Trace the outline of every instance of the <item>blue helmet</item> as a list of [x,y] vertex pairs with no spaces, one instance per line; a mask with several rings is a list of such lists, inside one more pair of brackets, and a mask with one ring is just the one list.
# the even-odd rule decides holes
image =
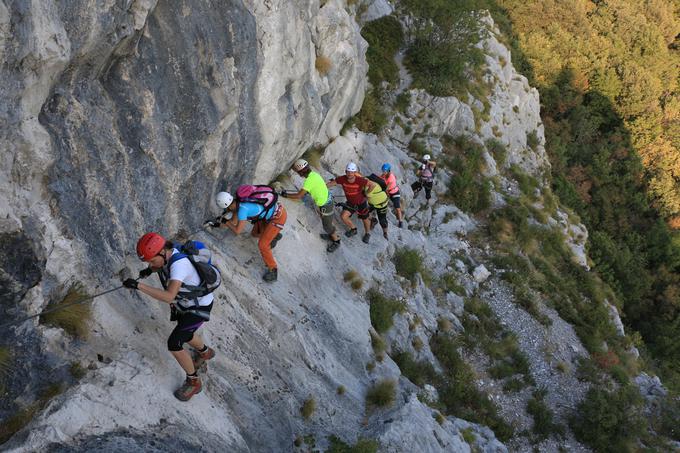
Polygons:
[[391,170],[391,165],[388,163],[384,163],[382,166],[382,171],[385,172],[390,172]]

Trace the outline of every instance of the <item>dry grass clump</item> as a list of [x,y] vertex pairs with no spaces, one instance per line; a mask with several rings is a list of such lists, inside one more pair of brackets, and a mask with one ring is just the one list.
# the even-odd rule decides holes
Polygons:
[[352,289],[356,291],[360,290],[363,286],[364,281],[356,270],[353,269],[348,271],[343,274],[343,280],[347,283],[349,283]]
[[[64,306],[68,307],[40,316],[41,323],[61,328],[74,337],[80,339],[85,339],[89,331],[88,325],[91,318],[91,306],[87,302],[80,304],[77,302],[86,300],[89,296],[80,283],[75,283],[70,288],[62,301],[48,305],[47,310]],[[70,304],[76,305],[66,306]]]
[[377,383],[369,389],[366,395],[366,402],[368,406],[381,407],[386,407],[390,406],[394,403],[396,396],[396,384],[394,380],[387,379]]
[[332,67],[332,61],[327,57],[321,55],[316,57],[315,63],[315,67],[321,76],[327,75],[330,71]]
[[300,407],[300,412],[302,416],[305,420],[307,420],[312,416],[316,409],[316,402],[314,398],[310,397],[306,400],[305,400],[301,408]]

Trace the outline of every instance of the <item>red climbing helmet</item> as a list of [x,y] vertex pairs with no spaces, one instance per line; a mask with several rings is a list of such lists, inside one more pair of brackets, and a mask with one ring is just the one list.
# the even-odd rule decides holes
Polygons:
[[148,261],[159,254],[164,248],[166,241],[159,233],[151,232],[144,235],[138,240],[136,250],[140,259],[144,261]]

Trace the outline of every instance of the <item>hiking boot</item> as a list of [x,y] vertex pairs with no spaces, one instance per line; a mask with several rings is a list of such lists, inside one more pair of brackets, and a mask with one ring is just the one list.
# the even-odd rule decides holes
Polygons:
[[340,242],[339,240],[337,241],[333,241],[328,245],[326,249],[328,253],[331,253],[338,249],[340,246]]
[[187,401],[193,397],[196,394],[200,393],[202,390],[202,384],[200,378],[197,376],[191,376],[187,375],[187,377],[183,385],[178,389],[174,392],[174,396],[181,401]]
[[266,273],[263,276],[263,280],[266,282],[273,282],[277,280],[277,269],[275,268],[273,269],[268,269]]
[[344,233],[347,238],[349,238],[357,234],[358,233],[357,228],[353,228],[353,229],[348,230]]
[[398,222],[398,226],[399,228],[403,228],[403,223],[400,219]]
[[370,220],[370,230],[373,230],[376,225],[378,224],[378,220],[376,218],[372,217]]
[[207,371],[207,366],[206,362],[210,360],[215,357],[215,352],[212,348],[208,348],[205,352],[195,351],[192,357],[194,367],[196,371]]
[[367,244],[368,244],[370,239],[370,235],[371,234],[367,233],[363,235],[362,241]]
[[282,239],[283,235],[280,233],[278,233],[276,237],[272,240],[270,244],[270,248],[273,249],[277,244],[280,239]]
[[326,233],[320,233],[320,238],[324,240],[331,240],[331,235],[330,235]]

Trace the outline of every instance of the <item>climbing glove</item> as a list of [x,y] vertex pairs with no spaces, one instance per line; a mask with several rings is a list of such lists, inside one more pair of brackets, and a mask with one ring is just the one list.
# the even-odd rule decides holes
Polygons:
[[127,288],[134,289],[138,289],[138,283],[135,279],[129,278],[123,281],[123,286],[125,286]]
[[150,269],[152,268],[146,268],[144,269],[139,271],[138,279],[142,279],[146,278],[152,274],[154,272]]

